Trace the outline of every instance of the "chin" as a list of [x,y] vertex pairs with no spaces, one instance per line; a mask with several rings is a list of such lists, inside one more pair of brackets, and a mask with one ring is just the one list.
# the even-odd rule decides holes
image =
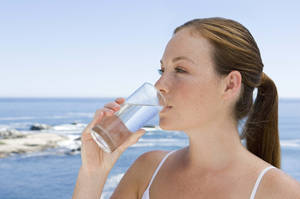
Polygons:
[[171,131],[174,130],[174,129],[163,126],[159,125],[160,129],[167,131]]
[[171,122],[166,122],[164,119],[160,119],[159,123],[159,127],[163,130],[170,131],[179,131],[178,125],[177,127],[175,123],[175,125],[170,123]]

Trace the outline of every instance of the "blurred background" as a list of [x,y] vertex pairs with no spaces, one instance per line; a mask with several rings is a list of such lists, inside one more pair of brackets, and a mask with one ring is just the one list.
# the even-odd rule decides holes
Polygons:
[[[279,96],[279,126],[282,151],[282,169],[300,182],[300,133],[300,92],[299,88],[300,60],[298,55],[300,43],[299,1],[260,1],[256,0],[246,1],[229,0],[225,1],[156,1],[84,1],[56,0],[48,1],[28,0],[26,1],[0,1],[0,75],[0,198],[8,199],[21,198],[71,198],[81,161],[80,156],[80,133],[92,118],[95,110],[117,97],[126,97],[141,84],[146,81],[153,83],[159,78],[157,71],[165,47],[176,27],[194,18],[221,17],[233,19],[241,23],[249,29],[259,46],[264,64],[264,72],[276,82]],[[103,198],[108,198],[123,175],[136,158],[144,152],[157,149],[172,150],[186,146],[188,142],[187,137],[181,132],[169,132],[150,129],[136,145],[129,148],[118,161],[111,173],[104,189]]]

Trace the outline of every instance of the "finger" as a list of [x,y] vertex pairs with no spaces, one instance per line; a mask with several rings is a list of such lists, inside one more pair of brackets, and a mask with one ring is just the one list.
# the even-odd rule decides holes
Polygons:
[[116,99],[115,98],[115,102],[119,104],[123,104],[125,102],[125,98],[120,97]]
[[110,109],[114,111],[116,111],[120,109],[120,104],[119,104],[115,102],[111,102],[107,104],[104,106],[104,107],[108,109]]
[[115,111],[112,110],[104,107],[105,108],[100,109],[96,111],[94,117],[92,121],[89,125],[89,127],[93,128],[96,124],[100,122],[105,116],[109,116],[113,115]]
[[102,120],[105,115],[105,111],[102,109],[100,109],[96,111],[93,118],[91,122],[87,125],[82,134],[87,133],[89,134],[92,128],[98,123]]
[[105,107],[96,111],[93,119],[87,126],[84,130],[82,134],[90,134],[92,128],[98,124],[99,124],[102,119],[107,116],[111,116],[113,115],[115,111],[111,109]]
[[122,153],[130,146],[138,142],[138,140],[147,132],[143,129],[141,129],[139,130],[134,133],[132,133],[128,139],[115,150],[119,153]]
[[100,113],[101,111],[103,115],[102,117],[109,116],[111,116],[113,114],[114,114],[115,111],[114,110],[109,108],[104,107],[101,109],[97,110],[94,116],[94,119],[98,118],[98,116]]
[[84,142],[92,140],[92,136],[91,133],[83,133],[81,136],[81,144],[85,143]]

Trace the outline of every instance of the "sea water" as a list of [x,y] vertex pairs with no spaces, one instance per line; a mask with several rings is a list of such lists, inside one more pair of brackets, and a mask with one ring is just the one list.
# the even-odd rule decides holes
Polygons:
[[[6,158],[0,159],[0,199],[34,199],[71,198],[72,196],[81,162],[80,152],[72,153],[68,153],[72,148],[74,143],[67,144],[63,147],[25,155],[13,155]],[[92,119],[96,110],[102,107],[109,102],[114,101],[114,98],[4,98],[0,98],[0,128],[12,128],[25,133],[29,132],[33,133],[41,131],[29,131],[30,125],[37,123],[41,123],[51,125],[52,129],[42,131],[62,135],[76,139],[79,138],[83,130]],[[137,158],[142,154],[148,151],[157,150],[165,150],[167,151],[179,149],[188,145],[188,137],[182,132],[175,131],[147,130],[146,134],[135,144],[127,149],[118,160],[109,175],[103,190],[103,199],[108,199],[118,184],[123,175]],[[282,157],[282,170],[289,175],[300,182],[300,99],[279,99],[279,128]],[[157,124],[157,117],[153,120],[151,120],[145,125],[149,126]]]

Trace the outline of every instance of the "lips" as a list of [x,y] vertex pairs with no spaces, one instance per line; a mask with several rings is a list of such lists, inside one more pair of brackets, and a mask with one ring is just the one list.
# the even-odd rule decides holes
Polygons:
[[162,109],[160,113],[166,112],[167,111],[171,109],[172,107],[173,106],[168,106],[170,105],[166,106]]

